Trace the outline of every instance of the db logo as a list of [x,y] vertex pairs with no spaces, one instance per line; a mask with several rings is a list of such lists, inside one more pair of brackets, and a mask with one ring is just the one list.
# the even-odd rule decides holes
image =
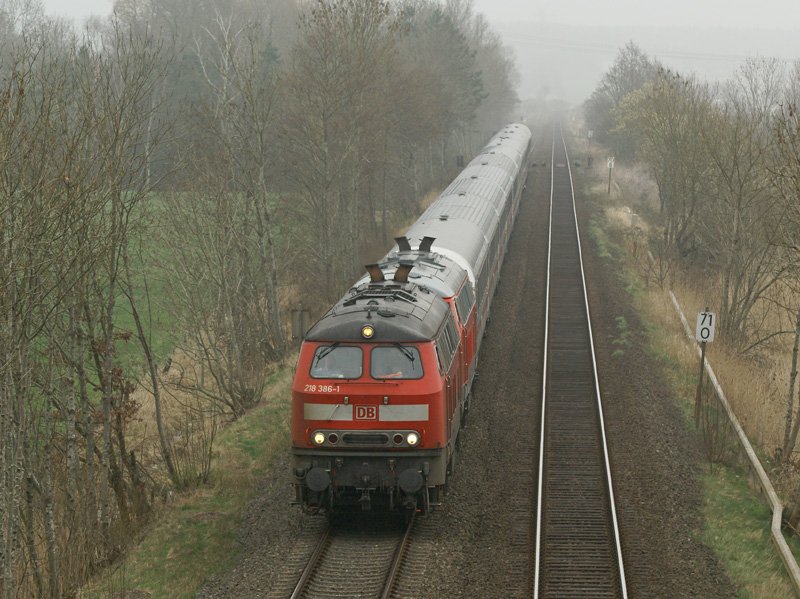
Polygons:
[[377,420],[378,411],[377,406],[367,406],[359,405],[355,407],[355,420]]

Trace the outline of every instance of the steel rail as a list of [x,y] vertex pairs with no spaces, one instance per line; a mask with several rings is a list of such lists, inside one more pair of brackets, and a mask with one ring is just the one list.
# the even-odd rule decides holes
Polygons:
[[381,596],[382,599],[390,599],[392,593],[406,552],[414,523],[416,512],[413,512],[406,526],[406,529],[402,539],[399,544],[394,556],[387,578],[384,590]]
[[541,537],[543,505],[543,480],[545,445],[545,434],[547,387],[549,329],[550,299],[550,277],[552,258],[552,233],[554,182],[555,124],[553,130],[553,139],[551,147],[551,161],[550,194],[547,263],[545,301],[545,320],[542,380],[540,441],[538,471],[536,534],[534,578],[534,598],[539,598],[539,574],[541,567]]
[[305,590],[307,585],[318,565],[321,557],[327,547],[330,540],[331,527],[328,523],[310,557],[290,598],[291,599],[299,599]]

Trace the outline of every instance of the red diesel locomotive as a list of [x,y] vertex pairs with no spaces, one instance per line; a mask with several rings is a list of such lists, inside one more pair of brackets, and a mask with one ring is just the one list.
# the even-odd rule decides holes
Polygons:
[[513,124],[502,129],[447,188],[380,263],[367,266],[368,275],[354,285],[307,333],[299,355],[292,390],[292,463],[297,503],[312,511],[354,507],[366,510],[378,503],[392,510],[401,508],[429,510],[438,500],[452,468],[456,444],[469,404],[482,336],[526,177],[531,134],[525,125]]

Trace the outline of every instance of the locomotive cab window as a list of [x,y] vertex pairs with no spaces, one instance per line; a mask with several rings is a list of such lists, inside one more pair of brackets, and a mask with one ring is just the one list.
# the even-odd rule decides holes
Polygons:
[[397,344],[396,346],[376,347],[371,350],[370,366],[371,376],[377,379],[418,379],[423,377],[423,370],[419,352],[416,347]]
[[351,346],[341,346],[335,344],[317,347],[310,370],[310,377],[318,378],[356,379],[362,376],[362,348]]

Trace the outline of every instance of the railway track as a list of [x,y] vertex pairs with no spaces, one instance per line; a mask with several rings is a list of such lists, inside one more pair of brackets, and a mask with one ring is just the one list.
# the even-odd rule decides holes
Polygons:
[[291,599],[331,598],[335,597],[388,599],[392,597],[414,527],[414,516],[406,522],[395,516],[360,518],[331,523],[324,529],[291,595]]
[[627,594],[606,441],[575,207],[570,163],[560,127],[555,127],[551,156],[550,235],[548,255],[548,280],[542,398],[534,585],[534,598],[626,598]]

